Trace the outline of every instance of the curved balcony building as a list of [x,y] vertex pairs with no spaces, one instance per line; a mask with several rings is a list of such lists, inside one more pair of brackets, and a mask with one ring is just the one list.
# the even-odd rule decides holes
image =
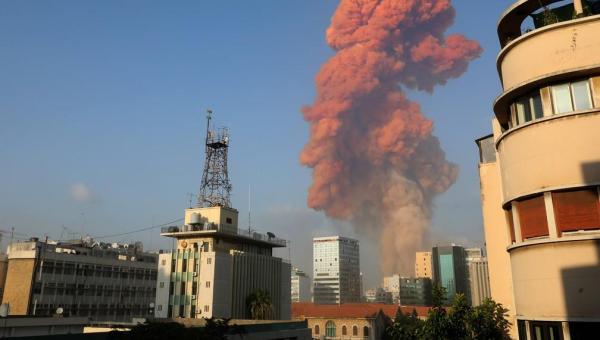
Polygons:
[[600,330],[600,192],[600,0],[521,0],[512,5],[501,17],[497,26],[501,49],[496,62],[503,90],[494,104],[493,134],[477,140],[480,151],[480,172],[484,226],[488,251],[492,297],[509,308],[515,335],[522,339],[594,339]]

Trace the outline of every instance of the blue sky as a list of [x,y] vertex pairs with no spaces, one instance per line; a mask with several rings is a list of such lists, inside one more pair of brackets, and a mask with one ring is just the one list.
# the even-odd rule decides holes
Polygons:
[[[323,36],[338,1],[308,0],[266,1],[95,1],[4,1],[0,5],[0,229],[9,230],[12,226],[20,234],[58,239],[81,233],[97,237],[145,227],[180,218],[188,201],[188,194],[198,191],[202,168],[205,108],[213,108],[217,125],[227,125],[231,130],[230,175],[234,188],[233,203],[241,212],[240,226],[247,225],[248,188],[251,184],[253,224],[258,228],[292,240],[292,249],[280,253],[310,271],[311,237],[335,232],[353,236],[351,229],[306,208],[306,190],[310,183],[310,170],[299,166],[298,155],[308,137],[308,126],[301,117],[300,106],[311,103],[315,93],[313,76],[332,53]],[[480,1],[454,0],[458,18],[450,32],[459,32],[479,41],[485,50],[481,58],[472,63],[467,74],[430,94],[410,91],[410,97],[421,102],[424,113],[435,121],[435,129],[449,158],[461,167],[460,179],[449,191],[437,199],[433,227],[438,242],[449,241],[471,245],[483,244],[475,138],[489,133],[492,101],[501,92],[494,61],[499,48],[495,31],[496,20],[512,0]],[[155,231],[118,237],[119,241],[143,240],[147,248],[168,248],[171,244]],[[367,269],[376,256],[371,245],[361,244],[367,284],[374,284],[377,272]]]

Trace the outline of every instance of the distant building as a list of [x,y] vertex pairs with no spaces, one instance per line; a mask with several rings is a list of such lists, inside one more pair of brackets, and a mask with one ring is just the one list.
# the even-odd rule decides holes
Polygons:
[[488,262],[481,248],[470,248],[465,249],[466,257],[467,275],[469,286],[469,300],[472,306],[479,306],[485,299],[491,297],[488,267]]
[[400,303],[400,277],[398,274],[394,274],[394,275],[386,277],[383,278],[383,289],[391,294],[393,303],[398,304]]
[[12,243],[8,248],[8,267],[2,303],[10,305],[10,315],[54,316],[60,308],[63,316],[80,316],[102,321],[126,321],[136,317],[144,317],[152,315],[155,295],[157,271],[157,254],[143,252],[141,242],[134,245],[95,242],[91,239],[67,243],[59,242],[43,242],[34,239],[30,241]]
[[404,306],[430,306],[432,303],[432,281],[428,278],[408,278],[402,277],[400,280],[400,304]]
[[361,298],[361,278],[359,256],[359,242],[353,239],[337,236],[331,237],[321,237],[313,239],[313,302],[321,304],[337,304],[353,302],[359,302]]
[[156,312],[158,317],[207,318],[213,317],[243,319],[250,318],[246,303],[247,298],[259,288],[270,295],[273,306],[273,320],[289,319],[291,298],[291,265],[280,258],[274,257],[272,251],[276,247],[285,247],[287,242],[272,235],[266,235],[237,228],[238,210],[226,207],[186,208],[185,213],[184,225],[163,228],[161,235],[176,238],[176,248],[170,254],[161,254],[159,266],[159,277],[157,283]]
[[372,289],[368,289],[365,293],[365,302],[369,303],[388,304],[392,304],[393,302],[393,297],[392,293],[387,291],[380,287]]
[[377,340],[382,339],[388,322],[395,318],[396,312],[400,308],[404,314],[416,311],[419,318],[423,319],[426,318],[429,308],[425,307],[401,307],[389,304],[363,303],[355,303],[336,305],[321,305],[310,303],[294,303],[292,306],[292,317],[296,320],[307,320],[308,326],[312,331],[312,339],[344,339]]
[[311,302],[311,286],[312,284],[309,276],[303,271],[295,267],[291,271],[291,302]]
[[468,294],[468,290],[467,275],[465,261],[465,252],[463,247],[452,245],[453,246],[434,247],[432,251],[433,275],[433,282],[445,288],[447,293],[447,302],[450,303],[453,299],[456,293]]
[[415,277],[420,278],[426,278],[433,279],[432,258],[432,252],[417,252],[415,262]]

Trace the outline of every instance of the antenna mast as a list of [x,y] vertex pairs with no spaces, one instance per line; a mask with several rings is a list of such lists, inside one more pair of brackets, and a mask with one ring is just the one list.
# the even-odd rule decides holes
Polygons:
[[198,197],[198,207],[231,207],[230,195],[232,187],[229,181],[227,159],[229,143],[229,133],[226,127],[216,130],[211,130],[211,121],[213,112],[209,109],[207,112],[207,124],[205,144],[205,161],[202,179]]

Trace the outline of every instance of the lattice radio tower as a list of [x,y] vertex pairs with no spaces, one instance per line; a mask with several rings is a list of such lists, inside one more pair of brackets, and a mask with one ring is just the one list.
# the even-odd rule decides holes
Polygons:
[[202,179],[198,197],[198,207],[214,207],[218,206],[225,207],[231,207],[230,195],[232,187],[229,180],[227,163],[229,142],[229,133],[227,128],[221,128],[217,130],[211,130],[212,110],[207,110],[207,125],[205,149],[205,161]]

